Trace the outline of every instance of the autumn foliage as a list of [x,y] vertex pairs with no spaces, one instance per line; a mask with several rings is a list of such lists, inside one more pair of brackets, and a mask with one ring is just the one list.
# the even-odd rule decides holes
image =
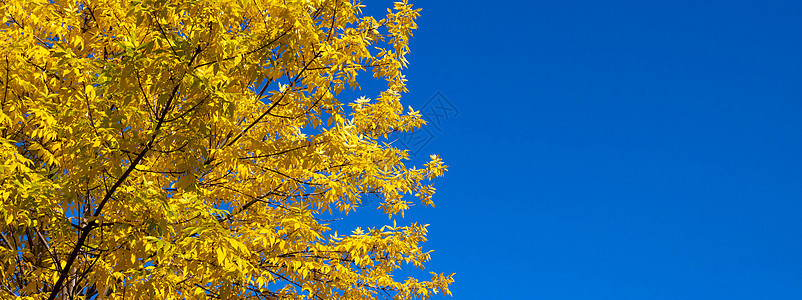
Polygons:
[[[328,0],[86,0],[3,0],[0,52],[0,299],[326,299],[427,298],[434,293],[450,294],[451,275],[434,273],[425,279],[393,277],[400,268],[422,267],[431,257],[421,246],[426,240],[426,224],[395,225],[413,203],[407,197],[417,197],[423,205],[433,206],[431,180],[447,170],[437,155],[420,167],[407,167],[408,153],[387,137],[393,132],[414,130],[425,124],[418,112],[402,106],[399,99],[406,90],[403,70],[407,65],[408,42],[420,11],[401,1],[376,18],[362,13],[360,1]],[[333,215],[346,217],[369,198],[392,220],[387,226],[344,233],[332,231]],[[358,87],[357,74],[361,80],[386,80],[386,89],[368,99],[337,99],[342,90]]]

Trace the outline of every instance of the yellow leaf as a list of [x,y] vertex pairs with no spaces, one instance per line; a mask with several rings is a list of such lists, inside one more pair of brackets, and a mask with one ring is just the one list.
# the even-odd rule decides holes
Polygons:
[[223,266],[226,258],[226,254],[224,249],[222,247],[218,247],[216,250],[216,254],[217,254],[216,258],[218,263],[218,265]]

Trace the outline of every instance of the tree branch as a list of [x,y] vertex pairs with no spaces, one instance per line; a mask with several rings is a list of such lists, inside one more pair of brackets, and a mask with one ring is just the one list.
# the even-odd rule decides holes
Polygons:
[[[128,177],[152,147],[165,118],[169,112],[172,102],[176,95],[180,84],[176,84],[169,99],[162,110],[155,129],[150,141],[131,163],[127,169],[107,192],[102,201],[99,203],[92,216],[97,218],[101,213],[103,208],[110,199],[116,190]],[[95,228],[99,226],[96,220],[92,220],[82,229],[79,238],[67,259],[65,266],[62,270],[47,300],[54,300],[58,294],[62,287],[70,269],[79,254],[80,250],[84,245],[91,231]]]

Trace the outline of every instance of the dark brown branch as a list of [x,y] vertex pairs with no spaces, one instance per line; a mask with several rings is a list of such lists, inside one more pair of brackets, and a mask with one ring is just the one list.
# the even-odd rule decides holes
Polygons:
[[[101,213],[103,208],[108,202],[116,190],[127,178],[153,146],[153,144],[157,137],[163,123],[165,117],[168,113],[173,100],[177,94],[179,86],[177,83],[174,88],[160,115],[155,129],[150,141],[131,163],[127,169],[107,192],[102,201],[99,203],[92,216],[97,218]],[[64,267],[57,280],[47,300],[54,300],[61,289],[68,274],[81,249],[85,244],[90,232],[99,225],[96,220],[92,220],[86,226],[82,228],[79,238],[68,257]]]
[[320,55],[319,51],[304,67],[295,77],[291,82],[290,87],[287,87],[280,98],[273,103],[266,111],[257,118],[242,131],[230,142],[225,146],[231,146],[254,126],[266,116],[271,113],[274,108],[279,105],[284,98],[291,89],[291,87],[294,87],[297,83],[301,76],[307,69]]
[[237,159],[243,160],[252,159],[265,158],[284,154],[297,150],[321,144],[323,142],[313,142],[306,145],[304,145],[288,149],[273,153],[263,155],[253,156],[239,158]]
[[168,120],[165,120],[164,123],[169,123],[181,118],[190,112],[194,111],[195,109],[203,103],[209,98],[208,95],[202,99],[201,100],[186,111],[175,117]]
[[157,26],[160,32],[166,40],[171,49],[171,50],[178,60],[181,61],[181,58],[177,53],[166,33],[162,27],[155,14],[155,12],[152,13],[153,17],[153,21]]
[[286,35],[290,30],[288,30],[283,33],[274,39],[259,47],[253,50],[244,53],[229,57],[223,58],[225,59],[211,61],[206,63],[200,64],[194,67],[195,69],[223,61],[227,61],[235,58],[239,56],[246,56],[264,49],[272,44],[282,37]]

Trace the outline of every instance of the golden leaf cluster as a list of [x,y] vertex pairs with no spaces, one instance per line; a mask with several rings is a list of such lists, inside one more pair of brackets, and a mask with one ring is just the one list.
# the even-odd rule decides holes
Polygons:
[[[425,124],[418,112],[404,109],[399,98],[407,91],[402,71],[407,65],[408,44],[420,10],[400,1],[378,18],[363,14],[361,1],[327,0],[4,0],[0,5],[0,163],[0,299],[14,299],[425,299],[438,292],[448,294],[453,275],[432,273],[430,280],[392,277],[403,266],[423,267],[431,255],[421,247],[427,232],[427,225],[387,226],[338,234],[324,216],[349,215],[369,196],[380,200],[379,208],[390,218],[403,215],[413,204],[403,196],[417,196],[422,204],[433,206],[431,180],[442,175],[447,168],[436,155],[420,168],[405,166],[410,154],[389,142],[388,133],[414,130]],[[345,105],[336,98],[345,88],[358,88],[357,76],[363,72],[387,84],[375,99],[360,98]]]

